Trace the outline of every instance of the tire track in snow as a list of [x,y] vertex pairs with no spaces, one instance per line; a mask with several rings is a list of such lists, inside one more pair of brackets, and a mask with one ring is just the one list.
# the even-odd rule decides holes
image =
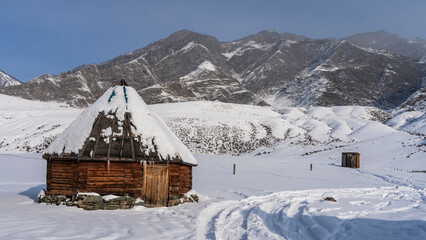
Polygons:
[[[398,217],[404,217],[404,212],[417,211],[419,207],[424,208],[424,203],[421,199],[424,193],[411,187],[385,187],[377,188],[327,189],[279,192],[270,195],[250,197],[239,201],[230,201],[214,203],[206,207],[198,216],[197,233],[198,239],[336,239],[345,238],[352,234],[357,234],[357,229],[361,220],[361,226],[367,219],[372,218],[380,224],[387,224],[386,214],[398,213]],[[339,200],[335,203],[322,200],[325,192]],[[401,221],[401,229],[408,229],[413,227],[411,223]]]
[[356,171],[362,174],[370,175],[374,177],[378,178],[383,181],[397,186],[403,186],[412,188],[418,190],[417,192],[421,195],[423,202],[426,202],[426,195],[424,192],[424,188],[422,187],[420,187],[411,182],[410,179],[411,178],[415,175],[414,174],[410,174],[402,179],[404,181],[400,181],[394,178],[393,179],[389,177],[381,175],[366,171],[367,170],[356,169]]

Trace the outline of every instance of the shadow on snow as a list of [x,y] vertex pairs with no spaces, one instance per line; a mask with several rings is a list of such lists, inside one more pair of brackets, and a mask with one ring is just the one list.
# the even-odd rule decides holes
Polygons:
[[46,185],[44,184],[40,184],[42,185],[35,186],[28,189],[24,191],[18,193],[18,195],[26,196],[27,197],[33,200],[35,201],[33,202],[38,202],[38,196],[39,192],[43,189],[45,189]]

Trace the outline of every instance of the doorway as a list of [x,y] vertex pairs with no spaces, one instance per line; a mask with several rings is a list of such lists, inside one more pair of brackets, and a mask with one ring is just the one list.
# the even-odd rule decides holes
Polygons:
[[145,207],[156,207],[167,206],[168,197],[169,177],[169,169],[168,165],[151,163],[145,163],[144,166],[144,188],[143,186],[144,194]]

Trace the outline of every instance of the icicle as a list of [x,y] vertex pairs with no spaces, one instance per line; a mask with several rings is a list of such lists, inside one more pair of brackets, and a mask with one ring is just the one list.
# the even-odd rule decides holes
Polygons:
[[109,174],[110,171],[110,160],[108,160],[107,163],[107,170]]

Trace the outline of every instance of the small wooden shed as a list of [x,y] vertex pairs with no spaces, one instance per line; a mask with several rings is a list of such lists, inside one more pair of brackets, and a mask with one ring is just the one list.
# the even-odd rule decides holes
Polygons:
[[342,155],[342,167],[356,168],[360,168],[360,154],[356,152],[343,152]]
[[43,156],[47,161],[47,188],[46,194],[61,194],[70,196],[82,192],[95,192],[103,195],[108,194],[127,195],[144,198],[145,206],[166,206],[168,201],[180,196],[192,189],[192,167],[197,165],[197,161],[190,152],[183,144],[170,130],[158,116],[151,112],[136,90],[128,86],[122,79],[118,85],[109,89],[93,104],[84,110],[71,124],[46,150]]

